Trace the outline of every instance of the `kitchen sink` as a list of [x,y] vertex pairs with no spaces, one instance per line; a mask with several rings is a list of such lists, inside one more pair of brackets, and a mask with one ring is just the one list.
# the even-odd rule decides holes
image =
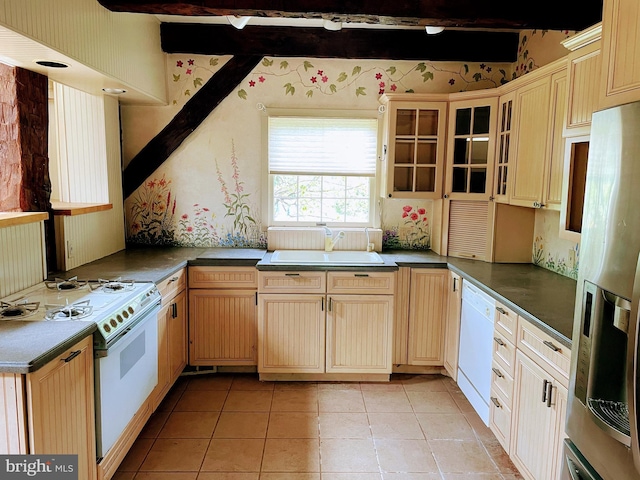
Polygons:
[[346,265],[383,264],[384,261],[377,252],[355,251],[338,251],[326,252],[318,250],[277,250],[273,252],[270,260],[272,264],[287,264],[310,265],[329,265],[333,264]]

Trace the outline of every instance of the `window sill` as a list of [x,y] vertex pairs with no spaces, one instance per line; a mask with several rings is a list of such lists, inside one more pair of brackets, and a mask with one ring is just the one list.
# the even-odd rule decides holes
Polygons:
[[0,228],[26,224],[40,222],[48,219],[50,215],[46,212],[0,212]]
[[55,201],[51,201],[54,216],[73,216],[86,214],[109,210],[113,208],[113,204],[83,203],[63,202]]

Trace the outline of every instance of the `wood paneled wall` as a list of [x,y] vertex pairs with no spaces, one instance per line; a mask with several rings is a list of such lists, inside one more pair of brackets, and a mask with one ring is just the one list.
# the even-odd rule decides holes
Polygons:
[[46,266],[43,222],[25,224],[0,228],[0,277],[0,297],[4,297],[43,281],[46,275]]
[[[284,249],[301,250],[324,250],[325,233],[322,228],[301,228],[271,227],[268,232],[268,250]],[[344,231],[345,236],[335,244],[334,250],[366,250],[367,245],[366,236],[363,229],[350,229],[346,228],[332,227],[333,237],[336,237],[339,231]],[[378,229],[369,229],[370,242],[374,243],[376,251],[381,251],[382,247],[382,230]]]

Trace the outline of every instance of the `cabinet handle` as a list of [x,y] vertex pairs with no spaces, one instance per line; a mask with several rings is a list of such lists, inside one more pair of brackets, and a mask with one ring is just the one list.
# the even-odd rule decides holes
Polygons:
[[333,298],[329,297],[328,302],[328,311],[331,312],[332,310],[332,299]]
[[473,254],[460,253],[459,256],[465,258],[476,258],[476,256],[477,255]]
[[169,281],[169,283],[171,283],[177,281],[179,277],[177,276],[172,277]]
[[369,274],[354,274],[355,277],[369,277]]
[[542,403],[543,401],[543,403],[547,402],[547,388],[550,383],[548,380],[544,379],[543,382]]
[[504,341],[500,338],[498,337],[494,337],[494,341],[499,345],[501,346],[505,346],[506,345]]
[[500,314],[507,315],[508,317],[508,312],[502,308],[500,307],[496,307],[496,312],[497,310]]
[[177,303],[173,303],[172,306],[172,318],[176,319],[178,315],[177,310]]
[[560,348],[556,346],[556,345],[549,341],[544,340],[543,343],[545,345],[555,352],[561,351],[560,350]]
[[490,397],[491,400],[494,405],[498,408],[502,408],[502,405],[501,405],[496,397]]
[[324,311],[324,306],[325,300],[323,296],[321,299],[321,311]]
[[495,197],[494,196],[490,196],[489,199],[489,201],[494,201],[495,199]]
[[547,395],[546,406],[549,408],[551,408],[552,399],[553,387],[552,383],[548,381],[547,386]]
[[285,273],[285,276],[296,277],[301,275],[298,273]]
[[79,350],[71,352],[69,356],[61,360],[67,363],[71,361],[76,357],[81,354],[81,350]]
[[505,377],[504,376],[500,370],[494,367],[492,367],[492,371],[496,374],[497,377],[501,378]]

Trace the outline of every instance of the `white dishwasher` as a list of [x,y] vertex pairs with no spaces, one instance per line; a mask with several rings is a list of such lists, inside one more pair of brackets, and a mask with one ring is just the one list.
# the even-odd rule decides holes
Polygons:
[[486,425],[489,425],[489,410],[493,340],[495,300],[478,288],[465,281],[463,281],[458,369],[458,385]]

